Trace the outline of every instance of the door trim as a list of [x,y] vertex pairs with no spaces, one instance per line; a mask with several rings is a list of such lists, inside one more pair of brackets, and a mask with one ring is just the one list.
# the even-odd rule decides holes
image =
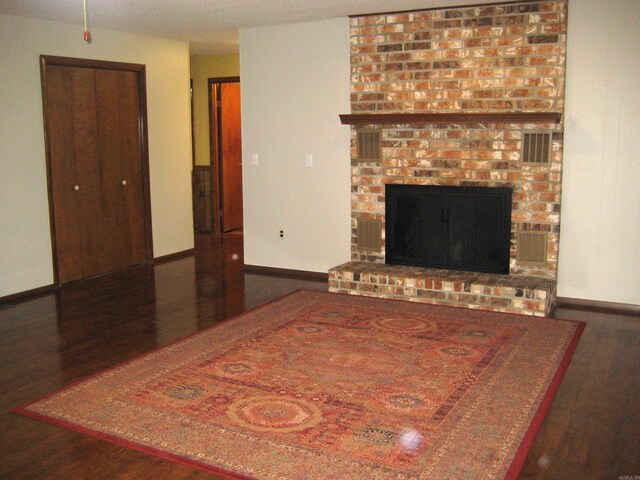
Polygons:
[[237,83],[241,81],[239,76],[225,77],[208,78],[208,98],[209,120],[209,134],[210,156],[212,194],[213,226],[212,226],[214,232],[221,233],[221,226],[220,211],[221,207],[220,196],[220,162],[217,147],[220,141],[218,137],[214,138],[213,131],[219,136],[217,123],[218,121],[217,114],[214,114],[213,109],[212,87],[214,84],[229,83]]
[[49,140],[49,130],[47,110],[47,94],[46,75],[48,66],[61,66],[135,72],[138,76],[138,96],[139,100],[138,119],[138,134],[140,139],[142,180],[142,191],[144,219],[145,247],[145,263],[153,263],[153,253],[150,188],[147,115],[146,84],[146,65],[138,64],[45,55],[40,55],[40,68],[44,123],[45,149],[48,194],[54,281],[54,286],[60,286],[56,245],[56,229],[54,211],[53,186],[52,171]]

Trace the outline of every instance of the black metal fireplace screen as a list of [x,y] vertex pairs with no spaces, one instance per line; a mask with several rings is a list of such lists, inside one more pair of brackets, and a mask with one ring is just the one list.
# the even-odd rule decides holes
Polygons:
[[511,188],[469,187],[455,187],[387,184],[385,189],[386,207],[385,215],[386,263],[434,268],[496,273],[509,273],[512,192]]

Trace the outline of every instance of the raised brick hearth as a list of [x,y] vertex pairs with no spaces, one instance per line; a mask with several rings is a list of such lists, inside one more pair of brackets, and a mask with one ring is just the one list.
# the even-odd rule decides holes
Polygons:
[[[351,18],[351,114],[372,119],[352,123],[352,249],[351,262],[330,270],[330,290],[540,315],[553,309],[557,275],[563,147],[563,121],[536,123],[510,114],[534,113],[555,114],[560,118],[564,110],[565,57],[567,1],[539,1],[364,16]],[[479,187],[509,187],[512,191],[511,238],[508,275],[491,275],[385,265],[385,185],[390,183]],[[380,157],[374,160],[358,151],[359,140],[373,131],[380,134]],[[545,135],[549,154],[545,161],[526,159],[527,145],[539,134]],[[427,120],[389,123],[387,114],[427,114]],[[448,114],[491,114],[486,117],[449,118]],[[437,122],[437,114],[447,114],[447,122]],[[533,246],[537,251],[534,259],[528,256]],[[367,233],[366,243],[358,234]]]
[[359,262],[349,262],[329,270],[329,288],[330,292],[354,294],[437,304],[543,316],[547,315],[552,308],[555,301],[555,281],[539,277],[464,272]]

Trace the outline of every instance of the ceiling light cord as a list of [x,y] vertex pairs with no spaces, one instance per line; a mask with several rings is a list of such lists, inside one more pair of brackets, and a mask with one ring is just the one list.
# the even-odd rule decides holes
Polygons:
[[84,28],[83,37],[85,42],[90,43],[91,43],[91,35],[88,29],[87,20],[87,9],[86,0],[83,0],[83,8],[84,24]]

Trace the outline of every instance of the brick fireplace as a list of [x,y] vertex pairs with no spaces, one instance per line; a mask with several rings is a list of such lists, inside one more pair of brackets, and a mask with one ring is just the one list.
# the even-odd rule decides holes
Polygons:
[[[558,255],[563,145],[562,113],[564,108],[565,58],[567,1],[533,1],[516,3],[363,16],[351,18],[351,114],[341,115],[343,123],[351,124],[352,136],[352,232],[351,261],[329,271],[329,286],[331,291],[539,315],[549,314],[555,299]],[[509,274],[492,274],[385,264],[385,188],[386,184],[508,188],[512,190]]]

